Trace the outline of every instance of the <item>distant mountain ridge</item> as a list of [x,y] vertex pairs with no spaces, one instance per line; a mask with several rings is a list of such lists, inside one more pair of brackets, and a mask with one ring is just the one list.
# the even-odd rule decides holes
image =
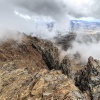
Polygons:
[[100,31],[100,21],[92,21],[78,20],[71,20],[70,23],[70,30],[73,31],[82,31],[80,30],[86,31],[90,31],[88,30],[95,31]]

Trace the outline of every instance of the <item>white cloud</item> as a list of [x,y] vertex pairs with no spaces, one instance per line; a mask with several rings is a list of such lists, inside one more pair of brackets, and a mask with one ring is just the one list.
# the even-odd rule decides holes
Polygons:
[[25,19],[28,20],[33,20],[32,17],[28,16],[30,15],[25,15],[20,13],[16,11],[13,12],[20,17]]

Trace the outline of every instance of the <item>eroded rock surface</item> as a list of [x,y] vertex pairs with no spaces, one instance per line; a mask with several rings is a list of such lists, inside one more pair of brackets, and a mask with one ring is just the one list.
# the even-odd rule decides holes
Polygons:
[[[58,49],[52,42],[34,37],[24,35],[21,42],[19,43],[13,40],[10,40],[0,45],[0,100],[89,100],[93,99],[94,100],[99,100],[100,92],[100,62],[97,60],[95,60],[91,57],[90,57],[86,66],[75,74],[75,81],[73,80],[74,74],[79,68],[80,66],[79,67],[65,55],[65,57],[61,59],[60,58],[60,54]],[[91,99],[89,97],[87,96],[91,96]]]
[[43,59],[50,70],[54,69],[59,70],[61,70],[63,74],[68,75],[70,78],[71,76],[71,70],[72,72],[71,66],[71,62],[66,55],[65,57],[64,57],[60,63],[60,54],[58,49],[55,45],[54,47],[54,44],[49,41],[44,40],[40,39],[42,40],[38,40],[37,37],[35,42],[34,40],[32,46],[33,44],[33,48],[34,48],[41,53]]
[[100,98],[100,61],[99,61],[95,59],[92,58],[94,57],[89,57],[87,65],[81,70],[76,73],[76,75],[75,82],[76,80],[75,84],[78,88],[79,86],[79,88],[82,92],[86,92],[89,93],[89,94],[91,98],[91,100],[99,100]]
[[49,41],[43,40],[41,39],[40,41],[36,40],[37,41],[33,41],[33,45],[32,43],[33,47],[34,48],[41,53],[43,59],[50,70],[55,69],[59,69],[59,53],[58,48],[53,45],[54,44]]
[[80,100],[86,100],[85,97],[77,87],[75,86],[73,81],[67,78],[68,77],[64,75],[60,72],[62,71],[54,71],[56,70],[49,71],[46,69],[42,69],[34,73],[30,73],[26,68],[16,68],[16,65],[13,63],[11,62],[7,64],[0,67],[0,100]]
[[69,57],[65,56],[60,65],[60,69],[62,72],[64,74],[71,78],[72,74],[72,70],[71,61],[67,58]]
[[43,55],[39,54],[39,52],[32,47],[32,42],[35,41],[35,38],[30,36],[28,36],[24,34],[20,43],[16,42],[18,41],[12,40],[7,40],[7,41],[2,43],[1,45],[0,43],[0,66],[1,66],[8,62],[15,62],[17,67],[21,68],[25,68],[26,67],[32,72],[34,72],[34,68],[37,67],[37,70],[44,69],[42,68],[47,68],[48,70],[48,68],[45,63],[43,59],[42,60],[42,56]]

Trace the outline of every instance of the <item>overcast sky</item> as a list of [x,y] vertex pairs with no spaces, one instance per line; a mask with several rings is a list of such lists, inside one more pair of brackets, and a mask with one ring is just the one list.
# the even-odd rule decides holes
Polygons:
[[98,19],[100,18],[100,14],[99,10],[100,6],[100,0],[0,0],[0,28],[6,28],[20,31],[31,32],[35,29],[36,25],[34,23],[38,20],[36,19],[40,19],[44,21],[46,20],[51,21],[51,19],[52,19],[58,22],[66,22],[67,24],[67,20],[69,20],[71,18],[80,18],[85,17],[85,18],[89,17],[98,18]]
[[[0,0],[0,44],[2,40],[7,40],[9,37],[14,39],[18,39],[19,42],[21,36],[18,36],[17,32],[14,31],[17,31],[24,32],[28,34],[31,32],[35,34],[44,38],[49,39],[57,35],[56,33],[56,29],[58,31],[64,31],[68,30],[69,26],[69,23],[70,19],[79,19],[89,21],[91,21],[95,19],[95,21],[99,21],[100,17],[100,0]],[[100,59],[100,54],[99,56],[100,48],[100,43],[95,43],[94,41],[88,45],[83,43],[81,45],[79,42],[75,41],[75,44],[73,41],[73,47],[71,51],[70,49],[70,53],[73,54],[77,52],[78,51],[81,55],[83,60],[86,60],[89,56],[93,56]],[[47,28],[44,23],[52,22],[52,21],[56,23],[54,30],[52,32],[48,32]],[[78,39],[84,40],[82,34],[79,34]],[[4,31],[7,29],[14,30],[12,31]]]

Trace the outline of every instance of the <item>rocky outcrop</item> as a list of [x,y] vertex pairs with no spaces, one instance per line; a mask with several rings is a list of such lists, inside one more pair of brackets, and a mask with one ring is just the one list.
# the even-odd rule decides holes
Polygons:
[[76,100],[80,99],[82,100],[86,100],[85,96],[83,95],[79,89],[75,86],[73,81],[67,78],[68,77],[64,75],[60,72],[62,71],[54,71],[56,70],[48,71],[47,69],[43,69],[39,70],[34,73],[30,73],[27,68],[17,68],[15,64],[12,62],[7,63],[7,64],[0,67],[0,100]]
[[[60,57],[60,54],[58,48],[52,42],[34,37],[24,35],[21,42],[19,43],[13,40],[10,40],[0,45],[0,100],[97,100],[100,98],[100,63],[98,60],[94,60],[91,56],[89,59],[87,64],[83,69],[78,71],[74,76],[74,74],[77,70],[81,68],[80,66],[74,64],[74,62],[70,60],[68,56],[66,56],[63,58]],[[73,79],[75,75],[75,80],[73,80]],[[88,98],[90,95],[91,99]]]
[[59,70],[61,70],[63,74],[68,75],[68,77],[69,77],[73,76],[71,74],[72,68],[71,70],[72,66],[71,68],[71,62],[66,55],[65,57],[64,57],[60,63],[60,57],[59,59],[60,54],[58,49],[55,45],[54,47],[54,44],[49,41],[45,40],[41,40],[43,39],[39,40],[37,37],[35,42],[34,40],[32,46],[33,44],[33,48],[34,48],[41,53],[42,57],[42,59],[43,59],[50,70],[54,69]]
[[99,61],[95,59],[92,58],[94,57],[89,57],[87,65],[81,70],[76,73],[75,82],[75,84],[78,88],[79,86],[79,88],[82,92],[86,92],[90,95],[91,99],[92,100],[99,100],[100,98],[100,61]]
[[39,41],[36,37],[36,41],[33,41],[33,45],[32,43],[33,48],[34,48],[41,53],[42,57],[42,59],[43,59],[50,70],[55,69],[59,69],[59,53],[58,48],[54,46],[54,44],[49,41],[45,40],[40,39],[42,40]]
[[2,43],[2,45],[0,45],[0,100],[75,100],[79,99],[86,100],[86,99],[83,93],[74,85],[74,81],[70,79],[69,80],[70,72],[70,60],[67,60],[69,59],[65,57],[60,64],[60,60],[59,55],[60,57],[59,51],[55,45],[49,41],[36,38],[37,37],[32,37],[24,35],[21,42],[19,43],[18,43],[14,40],[9,40],[6,42]]
[[62,72],[64,74],[71,78],[72,74],[72,70],[71,61],[67,58],[69,57],[65,56],[60,65],[60,69]]

